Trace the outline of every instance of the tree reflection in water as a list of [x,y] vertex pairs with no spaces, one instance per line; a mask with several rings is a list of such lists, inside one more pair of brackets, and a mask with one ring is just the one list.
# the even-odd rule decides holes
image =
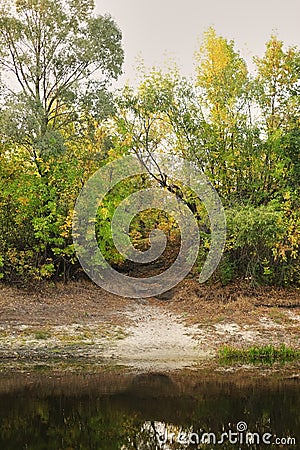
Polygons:
[[[105,450],[142,450],[205,449],[218,448],[235,450],[240,447],[225,440],[222,444],[213,445],[211,434],[203,437],[203,433],[215,433],[218,441],[223,432],[236,431],[236,424],[241,421],[247,422],[249,432],[261,434],[268,433],[282,437],[295,437],[300,443],[300,412],[299,381],[293,380],[283,382],[249,381],[241,384],[238,380],[222,378],[211,380],[196,375],[192,377],[174,378],[162,374],[134,375],[120,375],[103,374],[90,376],[62,376],[58,378],[22,376],[0,376],[0,448],[4,450],[58,450],[62,449]],[[272,446],[254,443],[241,446],[250,449],[268,449]],[[282,445],[277,448],[298,448],[292,445]],[[181,440],[177,438],[181,432]]]

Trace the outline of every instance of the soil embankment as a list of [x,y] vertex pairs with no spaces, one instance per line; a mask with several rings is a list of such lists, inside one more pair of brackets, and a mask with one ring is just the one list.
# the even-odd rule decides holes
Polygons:
[[142,370],[170,370],[203,365],[212,360],[220,347],[226,344],[238,347],[247,347],[255,345],[285,345],[300,348],[300,290],[253,289],[239,286],[200,286],[196,280],[186,280],[171,291],[158,298],[142,299],[125,299],[108,293],[88,282],[75,282],[67,284],[50,285],[38,290],[23,290],[1,285],[0,290],[0,357],[3,362],[33,361],[68,360],[92,361],[101,365],[123,365]]

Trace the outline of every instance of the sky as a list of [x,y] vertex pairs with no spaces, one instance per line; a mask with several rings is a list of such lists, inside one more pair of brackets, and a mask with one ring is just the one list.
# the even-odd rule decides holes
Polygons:
[[167,60],[175,60],[184,75],[189,76],[194,72],[194,53],[199,47],[204,32],[211,26],[215,28],[217,33],[236,42],[236,47],[249,64],[250,71],[253,67],[252,60],[254,55],[263,56],[265,44],[272,32],[276,31],[280,39],[288,45],[296,45],[300,48],[300,0],[183,0],[95,0],[97,14],[111,13],[123,33],[123,47],[125,51],[124,75],[119,79],[118,84],[123,84],[128,80],[135,85],[136,79],[136,69],[138,58],[143,58],[146,67],[164,67]]

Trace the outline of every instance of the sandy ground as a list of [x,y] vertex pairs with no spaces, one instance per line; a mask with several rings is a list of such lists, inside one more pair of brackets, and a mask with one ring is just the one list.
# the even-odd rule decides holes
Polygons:
[[8,361],[47,361],[55,359],[68,361],[72,359],[93,361],[98,364],[123,365],[142,370],[172,370],[190,367],[198,367],[213,359],[224,344],[238,347],[245,347],[268,344],[279,345],[283,343],[300,349],[300,292],[296,290],[273,290],[269,289],[255,290],[239,286],[201,286],[194,280],[186,280],[173,291],[159,298],[143,299],[124,299],[107,293],[88,282],[52,285],[35,290],[23,290],[1,285],[0,290],[0,359],[3,364]]
[[124,313],[132,324],[126,328],[127,333],[126,337],[110,347],[108,356],[113,356],[116,360],[133,367],[158,370],[183,368],[194,364],[198,361],[211,357],[213,353],[211,348],[201,344],[201,334],[197,325],[191,325],[187,326],[179,315],[169,312],[165,307],[148,304],[146,300],[141,300],[136,304],[131,305]]

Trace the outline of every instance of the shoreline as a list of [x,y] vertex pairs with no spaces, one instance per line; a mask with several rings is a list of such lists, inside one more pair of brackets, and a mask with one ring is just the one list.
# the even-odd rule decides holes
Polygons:
[[67,365],[74,361],[80,365],[86,364],[98,367],[123,367],[143,372],[171,371],[220,366],[217,356],[219,349],[225,345],[246,348],[256,345],[283,345],[300,349],[300,291],[264,290],[252,292],[246,287],[201,286],[193,280],[185,280],[168,295],[168,299],[161,298],[139,299],[125,299],[108,293],[88,282],[76,282],[47,286],[40,291],[19,289],[0,285],[0,367],[11,367],[52,364],[54,360]]

